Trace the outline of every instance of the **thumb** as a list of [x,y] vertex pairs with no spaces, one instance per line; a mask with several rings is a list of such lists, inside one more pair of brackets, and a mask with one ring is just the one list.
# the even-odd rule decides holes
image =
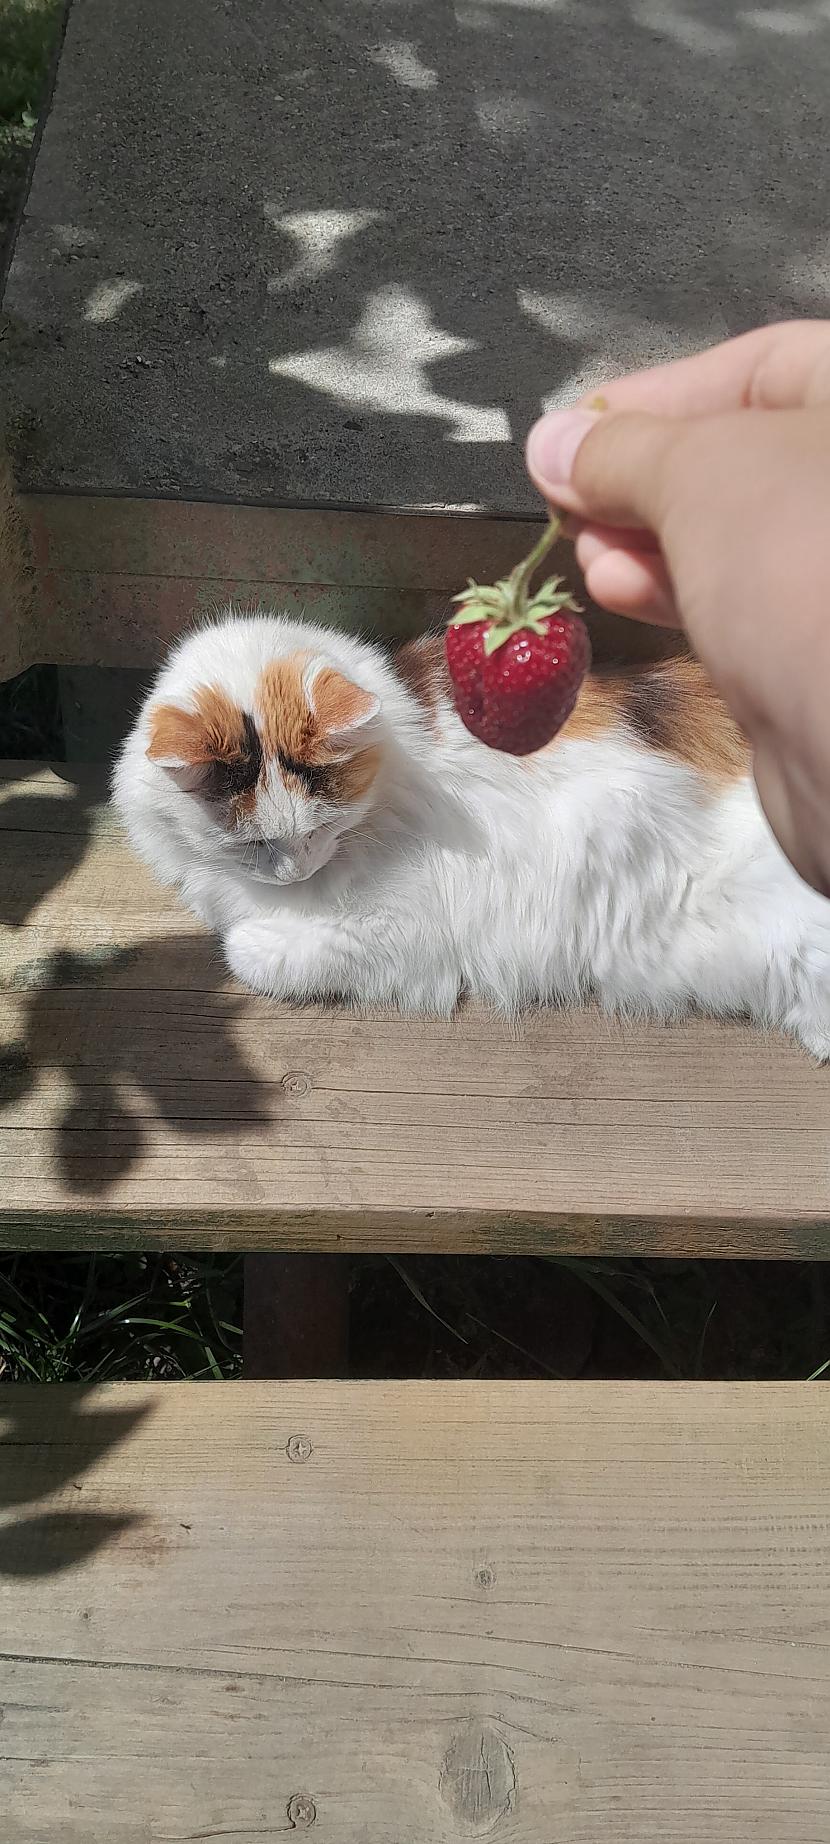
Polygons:
[[531,430],[527,446],[527,469],[540,492],[558,508],[591,522],[631,528],[645,527],[659,535],[666,502],[667,464],[682,425],[678,419],[641,413],[605,413],[578,409],[548,413]]

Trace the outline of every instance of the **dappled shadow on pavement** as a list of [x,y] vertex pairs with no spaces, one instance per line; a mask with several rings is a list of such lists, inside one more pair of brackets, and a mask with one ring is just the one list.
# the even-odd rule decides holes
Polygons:
[[[84,152],[68,162],[47,134],[8,303],[29,398],[13,437],[26,482],[221,496],[286,503],[482,504],[513,512],[536,505],[520,459],[524,433],[543,405],[613,370],[824,304],[829,153],[824,121],[830,16],[815,0],[744,8],[737,0],[533,0],[386,0],[383,5],[256,1],[203,13],[185,0],[156,0],[108,27],[103,5],[77,9],[70,21],[59,92]],[[103,115],[83,75],[94,58],[111,103]],[[38,275],[38,316],[31,315],[30,275]],[[156,53],[145,76],[147,31]],[[94,388],[96,417],[83,413]]]

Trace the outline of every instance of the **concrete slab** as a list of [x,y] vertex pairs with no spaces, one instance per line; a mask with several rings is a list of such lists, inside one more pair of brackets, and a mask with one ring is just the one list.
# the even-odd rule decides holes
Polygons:
[[774,316],[826,311],[830,279],[826,200],[830,191],[830,7],[825,0],[456,0],[244,0],[74,0],[55,94],[8,283],[10,442],[22,487],[217,497],[285,505],[481,506],[518,515],[535,507],[521,464],[520,441],[539,409],[622,367],[675,353]]

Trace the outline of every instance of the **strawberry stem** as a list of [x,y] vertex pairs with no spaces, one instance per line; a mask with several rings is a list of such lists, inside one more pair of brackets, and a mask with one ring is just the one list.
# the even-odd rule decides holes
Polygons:
[[561,519],[551,512],[548,524],[533,550],[510,574],[508,581],[511,592],[511,612],[519,622],[527,616],[530,584],[535,573],[561,534]]
[[512,570],[508,576],[491,585],[481,585],[470,579],[467,590],[453,597],[453,602],[460,605],[459,612],[452,617],[451,626],[458,627],[469,623],[482,622],[486,624],[485,650],[489,654],[505,643],[518,631],[526,627],[544,636],[545,630],[543,623],[552,615],[566,611],[582,612],[560,577],[551,577],[531,596],[532,578],[561,534],[561,519],[552,513],[546,528],[529,555]]

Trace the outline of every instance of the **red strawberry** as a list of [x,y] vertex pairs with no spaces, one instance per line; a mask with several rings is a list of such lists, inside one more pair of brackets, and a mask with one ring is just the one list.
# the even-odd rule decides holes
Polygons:
[[528,596],[529,581],[559,532],[559,522],[552,519],[548,529],[529,557],[498,584],[482,587],[471,582],[467,590],[453,599],[462,605],[446,633],[446,654],[457,712],[468,729],[481,741],[504,752],[522,756],[544,747],[571,715],[591,658],[590,640],[576,604],[559,577],[549,579],[533,597]]

